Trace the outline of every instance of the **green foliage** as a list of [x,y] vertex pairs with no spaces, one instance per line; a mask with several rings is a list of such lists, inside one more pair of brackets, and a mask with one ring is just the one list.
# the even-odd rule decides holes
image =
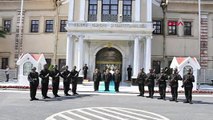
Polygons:
[[54,65],[50,65],[48,69],[48,70],[53,71],[54,69]]

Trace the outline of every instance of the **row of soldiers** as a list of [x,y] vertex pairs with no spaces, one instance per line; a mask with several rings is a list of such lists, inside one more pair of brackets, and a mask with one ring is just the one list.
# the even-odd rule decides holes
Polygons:
[[149,73],[147,75],[144,71],[144,68],[142,68],[138,74],[137,81],[140,93],[138,96],[144,96],[144,86],[146,85],[148,86],[149,96],[146,97],[153,98],[154,93],[154,89],[155,81],[159,88],[159,92],[160,96],[158,99],[164,99],[164,101],[166,97],[166,93],[167,81],[171,89],[172,99],[169,100],[179,102],[177,101],[178,93],[178,81],[181,80],[182,80],[183,84],[182,87],[184,87],[186,100],[185,99],[184,103],[188,103],[192,104],[192,91],[194,79],[194,76],[190,68],[187,70],[187,74],[183,76],[183,79],[180,75],[177,69],[174,69],[173,73],[169,75],[167,71],[171,69],[166,68],[166,69],[161,68],[161,73],[158,75],[156,75],[153,69],[150,69]]
[[67,92],[70,90],[70,84],[72,84],[72,91],[73,95],[78,95],[78,93],[76,91],[77,87],[77,83],[78,77],[80,71],[76,71],[76,67],[75,65],[71,71],[68,70],[68,66],[66,66],[62,72],[59,71],[57,67],[57,65],[55,65],[52,71],[48,70],[48,64],[44,65],[44,69],[39,72],[41,73],[36,72],[36,68],[34,67],[33,67],[31,72],[29,73],[28,78],[30,85],[30,93],[31,101],[34,100],[39,100],[35,97],[36,95],[37,88],[39,84],[39,76],[41,79],[41,90],[43,99],[49,98],[51,97],[47,96],[48,89],[49,83],[49,78],[52,77],[52,79],[53,95],[56,97],[60,97],[58,94],[59,85],[60,81],[60,77],[64,78],[63,79],[64,92],[65,96],[69,96],[71,95]]

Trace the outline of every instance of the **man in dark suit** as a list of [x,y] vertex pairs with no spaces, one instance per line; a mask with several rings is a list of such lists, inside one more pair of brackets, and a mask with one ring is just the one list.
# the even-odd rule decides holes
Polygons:
[[105,85],[105,91],[109,91],[109,86],[110,82],[112,79],[112,75],[109,71],[109,69],[106,69],[106,71],[103,76]]
[[132,69],[130,64],[127,69],[128,77],[128,81],[131,81]]
[[71,77],[72,89],[73,95],[78,95],[77,91],[76,93],[77,88],[78,76],[80,71],[76,71],[76,66],[74,66],[71,72]]
[[136,83],[137,81],[139,89],[140,94],[137,96],[141,96],[144,97],[144,89],[145,81],[147,77],[146,73],[144,72],[144,68],[141,68],[139,73],[138,74]]
[[48,65],[46,63],[44,66],[44,69],[40,71],[40,75],[39,75],[42,80],[41,81],[41,87],[43,99],[49,98],[51,98],[47,96],[48,88],[49,84],[49,80],[50,72],[48,69]]
[[187,74],[183,76],[183,88],[184,86],[186,101],[185,99],[184,103],[188,103],[193,104],[192,101],[192,95],[193,83],[195,80],[194,81],[194,76],[191,69],[188,69],[187,72]]
[[83,68],[84,79],[87,79],[87,75],[88,67],[86,63]]
[[94,87],[94,91],[98,91],[99,85],[100,80],[101,82],[101,72],[96,68],[94,73],[93,74]]
[[60,97],[58,94],[59,85],[60,81],[60,75],[61,77],[60,71],[56,68],[58,68],[57,65],[55,65],[53,71],[50,72],[50,76],[52,77],[52,85],[53,89],[52,90],[54,96],[56,97]]
[[38,88],[39,82],[39,76],[37,71],[36,73],[36,69],[37,68],[33,67],[31,72],[30,72],[28,76],[28,80],[30,84],[30,97],[31,97],[30,101],[37,100],[39,100],[34,96],[36,96],[37,86]]
[[121,80],[121,75],[118,69],[117,68],[114,74],[113,73],[113,78],[115,86],[115,91],[118,92],[119,92],[119,88]]
[[71,76],[71,72],[68,70],[68,66],[64,67],[66,68],[61,72],[61,75],[63,79],[64,92],[65,96],[70,96],[70,94],[68,94],[68,92],[70,89]]

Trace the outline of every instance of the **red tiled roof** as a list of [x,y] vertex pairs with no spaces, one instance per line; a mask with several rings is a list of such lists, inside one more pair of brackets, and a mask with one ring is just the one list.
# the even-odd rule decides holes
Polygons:
[[185,57],[177,57],[176,59],[178,63],[179,64],[180,64],[187,58]]
[[41,56],[41,54],[31,54],[32,58],[33,57],[37,62]]

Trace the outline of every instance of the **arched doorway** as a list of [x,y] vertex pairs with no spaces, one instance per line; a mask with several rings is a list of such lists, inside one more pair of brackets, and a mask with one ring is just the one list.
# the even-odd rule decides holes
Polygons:
[[100,50],[99,50],[96,55],[96,68],[100,68],[98,69],[102,72],[106,70],[107,68],[110,69],[111,72],[113,72],[113,70],[117,69],[121,70],[119,71],[122,72],[122,56],[121,52],[114,48],[104,48]]

